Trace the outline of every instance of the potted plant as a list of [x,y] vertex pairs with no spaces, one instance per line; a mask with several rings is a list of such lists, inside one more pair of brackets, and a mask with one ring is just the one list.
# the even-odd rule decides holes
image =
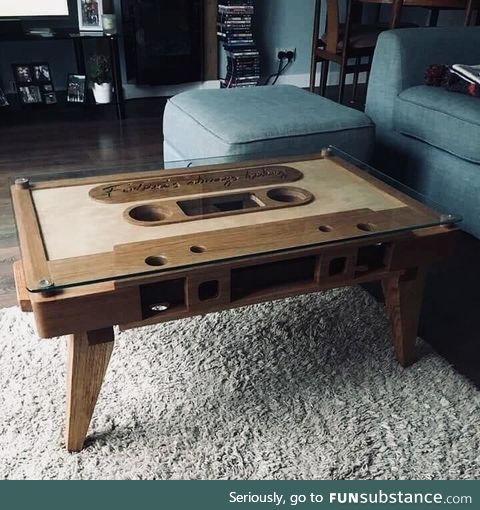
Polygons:
[[95,99],[97,104],[106,104],[112,102],[112,93],[111,70],[110,61],[105,55],[97,54],[92,56],[89,60],[90,79],[92,83],[92,87]]

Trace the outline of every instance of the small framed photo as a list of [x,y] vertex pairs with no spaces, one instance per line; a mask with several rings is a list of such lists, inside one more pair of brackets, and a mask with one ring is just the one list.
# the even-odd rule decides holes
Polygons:
[[44,62],[38,62],[27,64],[13,64],[14,75],[19,99],[21,104],[25,105],[42,104],[53,104],[57,102],[49,64]]
[[9,103],[3,90],[0,87],[0,107],[4,107],[9,106]]
[[13,66],[14,70],[15,80],[17,83],[32,83],[33,79],[32,80],[32,75],[30,67],[28,64],[16,64],[14,65]]
[[33,81],[40,83],[49,83],[52,81],[51,76],[49,65],[46,63],[40,63],[38,64],[32,64],[31,66],[33,77]]
[[48,93],[43,96],[45,104],[49,105],[52,104],[56,104],[57,102],[57,98],[55,92],[52,92]]
[[28,85],[26,86],[20,86],[18,90],[19,90],[19,95],[20,99],[23,104],[42,104],[42,98],[39,86],[35,85]]
[[78,9],[79,27],[79,31],[103,31],[102,21],[103,9],[102,0],[77,0]]
[[69,74],[67,81],[67,102],[72,103],[85,103],[86,97],[86,76],[84,75]]

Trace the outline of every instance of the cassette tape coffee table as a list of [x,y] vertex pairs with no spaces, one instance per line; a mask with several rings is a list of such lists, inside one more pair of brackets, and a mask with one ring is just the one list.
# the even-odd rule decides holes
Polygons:
[[372,281],[382,281],[392,329],[394,348],[399,363],[405,367],[413,361],[425,268],[449,254],[455,244],[457,217],[438,212],[406,194],[373,170],[361,169],[344,155],[330,148],[317,155],[178,169],[70,177],[66,175],[50,180],[18,178],[11,187],[22,258],[14,267],[19,304],[24,311],[33,311],[39,336],[44,338],[68,335],[68,362],[66,444],[69,451],[81,451],[114,344],[114,324],[126,329],[337,287]]

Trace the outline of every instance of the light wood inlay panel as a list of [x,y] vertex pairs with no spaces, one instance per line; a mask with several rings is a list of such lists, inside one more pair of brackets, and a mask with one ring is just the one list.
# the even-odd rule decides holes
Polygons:
[[[297,184],[314,195],[314,201],[304,206],[250,214],[200,220],[177,225],[166,225],[147,229],[131,224],[122,217],[127,206],[139,203],[105,204],[93,200],[87,195],[94,186],[86,185],[40,189],[32,191],[48,259],[52,261],[66,258],[90,255],[114,251],[115,246],[147,241],[164,239],[181,234],[187,235],[222,230],[254,224],[261,224],[367,208],[375,211],[388,210],[404,207],[404,203],[382,191],[330,160],[315,160],[302,162],[288,165],[299,170],[305,175]],[[199,194],[188,196],[190,198],[203,196]]]

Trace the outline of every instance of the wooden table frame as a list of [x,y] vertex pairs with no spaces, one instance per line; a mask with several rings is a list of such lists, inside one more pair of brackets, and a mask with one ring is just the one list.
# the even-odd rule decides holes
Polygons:
[[[300,247],[279,252],[218,261],[199,266],[175,267],[165,272],[78,286],[54,292],[29,292],[26,286],[24,261],[15,263],[14,270],[18,301],[22,311],[33,311],[39,336],[45,338],[68,335],[67,409],[65,442],[68,451],[78,451],[82,449],[114,345],[113,326],[119,325],[122,330],[298,295],[339,287],[377,281],[382,283],[390,322],[395,353],[400,364],[405,367],[415,360],[415,343],[426,269],[433,263],[441,261],[453,251],[460,230],[450,226],[439,226],[397,233],[389,233],[320,245]],[[36,248],[23,237],[20,229],[23,250]],[[156,309],[159,302],[168,302],[169,307],[163,311]]]

